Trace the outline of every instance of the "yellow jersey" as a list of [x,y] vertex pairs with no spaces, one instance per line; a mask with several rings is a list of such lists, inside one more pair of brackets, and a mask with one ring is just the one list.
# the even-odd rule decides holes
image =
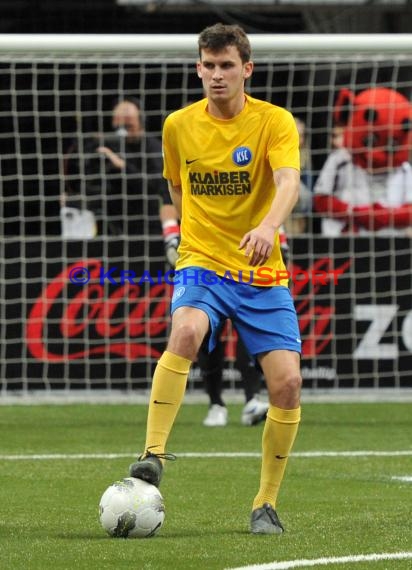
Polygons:
[[[181,240],[176,270],[198,265],[218,275],[261,286],[288,285],[279,244],[279,237],[276,233],[273,252],[263,268],[251,268],[243,250],[239,250],[239,244],[244,234],[257,226],[269,211],[276,192],[272,171],[284,167],[291,167],[299,170],[299,138],[294,118],[288,110],[246,95],[245,105],[240,114],[229,120],[216,119],[207,112],[207,98],[172,113],[166,118],[163,129],[164,177],[174,185],[182,188]],[[268,276],[280,276],[283,270],[283,278],[273,279]]]

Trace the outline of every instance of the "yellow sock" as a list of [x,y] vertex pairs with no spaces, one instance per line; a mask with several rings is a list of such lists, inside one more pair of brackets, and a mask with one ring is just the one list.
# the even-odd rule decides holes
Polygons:
[[167,351],[165,351],[158,361],[153,377],[149,406],[147,422],[146,443],[145,450],[150,449],[154,453],[164,453],[167,440],[178,412],[184,396],[189,372],[192,361]]
[[300,407],[292,410],[286,410],[278,408],[274,406],[270,406],[263,432],[262,441],[262,461],[260,487],[253,503],[253,510],[262,507],[264,503],[269,503],[275,508],[278,494],[281,483],[283,479],[288,457],[292,448],[298,429],[300,418]]

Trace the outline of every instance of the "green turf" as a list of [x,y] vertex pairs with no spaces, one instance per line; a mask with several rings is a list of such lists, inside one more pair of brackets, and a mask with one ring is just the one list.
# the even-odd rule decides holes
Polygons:
[[[391,481],[391,476],[412,476],[412,456],[384,457],[291,457],[279,500],[278,513],[288,531],[282,536],[251,536],[248,531],[251,502],[257,489],[260,463],[258,458],[181,458],[167,465],[161,489],[166,505],[166,521],[158,536],[150,539],[112,539],[105,535],[98,522],[98,504],[101,494],[111,482],[127,474],[128,465],[143,447],[146,406],[69,405],[65,406],[0,406],[0,454],[66,454],[125,453],[131,456],[120,459],[48,459],[0,460],[0,569],[71,569],[215,570],[287,560],[401,551],[412,551],[412,484]],[[294,451],[412,450],[412,413],[410,404],[305,404],[303,418]],[[259,452],[262,427],[244,427],[239,424],[241,405],[229,406],[230,423],[225,429],[202,427],[205,405],[184,405],[168,444],[171,452]],[[412,568],[412,560],[332,565],[334,569],[405,570]]]

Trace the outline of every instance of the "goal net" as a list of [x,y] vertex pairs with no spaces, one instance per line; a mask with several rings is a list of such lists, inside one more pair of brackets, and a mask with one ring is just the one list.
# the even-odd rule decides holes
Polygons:
[[[113,143],[112,108],[119,99],[137,97],[143,110],[145,131],[160,139],[163,120],[170,112],[202,97],[201,85],[195,71],[197,37],[191,35],[123,36],[13,36],[0,36],[1,205],[0,346],[1,395],[59,391],[74,392],[94,390],[136,392],[148,390],[155,363],[165,346],[169,325],[170,290],[158,212],[161,198],[153,189],[161,185],[161,173],[117,173],[95,148]],[[332,132],[336,124],[336,103],[343,89],[355,96],[368,89],[385,88],[396,91],[412,101],[412,35],[389,36],[291,36],[251,35],[255,66],[248,93],[289,109],[304,125],[306,133],[302,154],[302,180],[307,187],[286,225],[291,255],[292,288],[299,316],[302,339],[302,373],[306,390],[411,388],[412,316],[412,263],[411,244],[412,228],[404,224],[401,231],[367,232],[347,231],[334,236],[323,233],[322,222],[332,212],[311,210],[314,187],[324,163],[332,151]],[[242,388],[236,353],[237,336],[228,323],[222,335],[225,346],[225,387],[235,390]],[[197,365],[192,368],[188,390],[204,390]],[[150,151],[142,147],[139,157],[145,170],[152,157]],[[114,151],[122,156],[119,136]],[[116,202],[115,212],[110,209],[110,199]]]

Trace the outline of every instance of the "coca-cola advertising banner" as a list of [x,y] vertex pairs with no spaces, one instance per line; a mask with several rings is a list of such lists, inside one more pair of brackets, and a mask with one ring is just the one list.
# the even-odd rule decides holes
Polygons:
[[[10,240],[3,244],[4,267],[1,282],[1,323],[3,343],[0,362],[3,389],[116,389],[147,388],[157,359],[165,346],[169,325],[169,306],[172,288],[172,275],[164,265],[162,245],[158,240],[152,242],[101,238],[84,242],[52,240],[29,242]],[[291,285],[299,318],[302,340],[302,372],[305,388],[333,388],[412,387],[411,363],[412,355],[412,265],[410,241],[404,238],[301,238],[290,240],[292,259],[289,269]]]
[[5,278],[2,290],[2,337],[6,340],[1,361],[3,381],[8,389],[22,389],[64,388],[73,389],[129,389],[135,386],[146,388],[156,360],[164,349],[169,323],[169,304],[171,285],[163,279],[155,279],[165,273],[163,244],[160,240],[97,238],[89,241],[68,241],[8,242],[5,246]]

